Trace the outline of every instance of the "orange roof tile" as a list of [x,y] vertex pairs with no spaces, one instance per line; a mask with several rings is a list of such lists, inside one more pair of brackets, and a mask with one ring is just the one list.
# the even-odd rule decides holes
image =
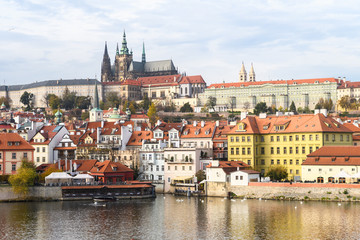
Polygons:
[[326,81],[331,82],[339,82],[339,80],[334,78],[320,78],[316,79],[309,79],[289,80],[267,81],[249,82],[242,82],[226,83],[212,84],[207,88],[222,88],[239,87],[243,87],[259,85],[274,84],[285,84],[289,85],[300,84],[315,84],[316,80],[320,83],[325,83]]
[[201,122],[198,122],[196,126],[195,126],[192,124],[188,124],[183,127],[183,130],[180,138],[212,138],[214,131],[215,127],[215,123],[213,122],[205,122],[204,127],[201,127]]
[[98,162],[94,165],[90,171],[92,174],[99,173],[115,173],[127,172],[131,172],[135,171],[118,162],[113,162],[109,160],[105,160],[104,162]]
[[134,131],[132,134],[132,135],[127,144],[127,146],[142,146],[142,142],[143,140],[147,140],[152,139],[153,136],[152,131]]
[[0,150],[25,150],[34,151],[34,147],[32,146],[17,133],[6,133],[2,132],[1,134],[0,132]]
[[306,160],[301,165],[360,165],[360,147],[356,146],[324,146],[308,155]]

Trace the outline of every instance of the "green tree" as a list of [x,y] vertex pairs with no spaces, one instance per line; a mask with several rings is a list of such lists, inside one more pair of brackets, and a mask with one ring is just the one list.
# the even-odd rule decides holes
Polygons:
[[309,107],[305,107],[304,106],[303,113],[311,113],[311,111]]
[[323,108],[329,110],[327,111],[331,111],[333,107],[333,103],[332,99],[327,100],[327,99],[324,101]]
[[201,170],[200,170],[196,172],[195,175],[197,178],[197,182],[199,183],[207,178],[206,177],[205,171]]
[[28,111],[32,109],[33,101],[34,94],[33,96],[33,94],[26,91],[25,91],[20,98],[20,102],[24,105],[26,106],[25,110]]
[[294,112],[295,114],[296,110],[296,107],[294,102],[293,100],[290,106],[290,112]]
[[61,106],[63,108],[67,110],[69,110],[75,108],[76,98],[76,92],[70,92],[70,91],[66,86],[64,93],[62,97]]
[[51,108],[51,109],[55,110],[53,109],[58,109],[60,107],[61,103],[61,99],[57,96],[54,94],[48,94],[50,95],[49,100],[49,105]]
[[9,98],[4,97],[0,97],[0,105],[2,105],[4,103],[7,109],[9,109],[11,104],[11,99]]
[[87,111],[83,112],[82,111],[81,118],[83,120],[85,120],[89,118],[89,112]]
[[20,167],[15,175],[10,176],[9,181],[15,193],[25,196],[28,194],[29,190],[29,186],[33,186],[37,176],[35,169],[35,165],[31,162],[26,159],[23,159]]
[[298,107],[297,110],[298,113],[304,113],[304,109],[302,107]]
[[106,96],[104,104],[104,109],[108,109],[110,108],[117,107],[117,108],[121,105],[122,101],[117,92],[110,92],[106,94]]
[[268,177],[273,181],[279,181],[287,179],[288,175],[288,174],[287,170],[285,166],[279,165],[280,166],[271,167],[269,171],[267,172],[265,176]]
[[151,104],[148,111],[147,115],[149,118],[149,120],[152,126],[154,125],[157,120],[158,117],[157,114],[156,108],[154,103],[151,103]]
[[217,100],[216,97],[210,96],[207,101],[206,105],[207,107],[212,109],[213,111],[214,112],[215,112],[215,108]]
[[141,106],[144,111],[146,112],[149,108],[151,104],[151,100],[149,99],[147,95],[146,94],[143,98],[143,101],[141,102]]
[[339,100],[339,104],[341,108],[345,109],[346,112],[351,106],[350,98],[347,94],[346,96],[344,96]]
[[88,109],[91,104],[91,98],[88,96],[77,96],[76,98],[76,102],[75,106],[80,109]]
[[193,112],[193,109],[188,102],[186,103],[180,108],[180,112]]
[[268,110],[268,108],[265,102],[261,102],[257,104],[254,109],[254,114],[259,115],[261,113],[266,113]]
[[129,106],[129,109],[133,115],[134,114],[136,113],[136,109],[134,104],[132,101]]

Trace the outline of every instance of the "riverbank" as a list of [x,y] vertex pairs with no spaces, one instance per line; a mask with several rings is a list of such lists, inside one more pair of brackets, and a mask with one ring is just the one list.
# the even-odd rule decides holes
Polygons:
[[229,197],[229,192],[232,197],[255,199],[283,200],[312,201],[360,201],[360,185],[356,184],[328,184],[306,183],[264,183],[260,182],[254,183],[249,183],[249,186],[231,186],[227,183],[207,182],[205,187],[206,187],[206,196],[223,197]]

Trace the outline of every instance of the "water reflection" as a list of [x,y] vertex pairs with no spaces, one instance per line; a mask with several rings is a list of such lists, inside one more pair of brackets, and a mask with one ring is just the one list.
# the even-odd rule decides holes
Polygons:
[[157,199],[141,200],[128,200],[96,205],[91,202],[55,202],[33,203],[0,203],[0,239],[104,239],[108,238],[113,239],[250,239],[358,239],[360,235],[360,230],[357,226],[360,216],[360,205],[355,203],[343,203],[339,207],[337,203],[328,202],[324,203],[320,202],[293,202],[248,200],[244,201],[239,200],[231,201],[220,198],[207,198],[203,199],[165,196],[160,195]]

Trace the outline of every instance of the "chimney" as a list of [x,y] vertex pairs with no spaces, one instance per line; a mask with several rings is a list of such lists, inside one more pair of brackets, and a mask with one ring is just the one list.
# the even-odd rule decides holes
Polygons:
[[201,121],[201,127],[203,128],[205,125],[205,121]]
[[279,111],[277,111],[276,114],[276,116],[283,116],[283,112]]
[[101,127],[100,129],[98,126],[97,131],[97,143],[100,143]]
[[248,112],[241,112],[240,119],[241,120],[245,119],[247,116]]
[[174,76],[174,82],[176,82],[176,76]]
[[104,121],[102,119],[101,124],[101,128],[104,128]]
[[219,126],[220,123],[218,119],[216,122],[216,127],[220,127]]
[[314,111],[314,115],[316,115],[320,113],[320,109],[315,109]]
[[195,126],[197,126],[197,121],[195,119],[193,122],[193,126],[197,127]]
[[326,118],[328,113],[327,109],[320,109],[320,113],[322,113]]
[[266,119],[267,115],[266,113],[260,113],[259,116],[260,119]]

